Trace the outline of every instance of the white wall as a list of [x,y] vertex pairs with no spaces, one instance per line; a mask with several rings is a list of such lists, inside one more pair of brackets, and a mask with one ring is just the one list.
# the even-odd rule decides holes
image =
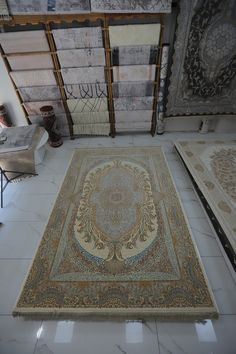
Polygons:
[[0,56],[0,104],[3,104],[6,108],[13,125],[19,126],[22,125],[28,125],[25,116],[24,112],[21,106],[18,98],[16,94],[12,83],[10,79],[2,58]]

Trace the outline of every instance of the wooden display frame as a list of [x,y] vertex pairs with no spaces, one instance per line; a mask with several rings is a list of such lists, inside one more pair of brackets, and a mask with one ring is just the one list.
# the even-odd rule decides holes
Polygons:
[[[7,59],[9,56],[24,55],[50,54],[54,65],[54,73],[58,88],[60,89],[61,98],[66,114],[71,140],[74,138],[73,127],[73,123],[67,103],[67,97],[65,91],[55,44],[51,26],[53,22],[57,24],[62,22],[71,23],[74,21],[82,22],[89,21],[90,23],[100,20],[103,33],[106,66],[104,68],[108,94],[108,105],[110,128],[110,135],[114,138],[116,134],[115,123],[115,115],[112,88],[112,76],[111,53],[109,34],[109,20],[123,20],[144,19],[157,20],[161,26],[159,47],[157,59],[153,92],[153,109],[150,133],[154,137],[156,129],[156,114],[158,95],[158,90],[160,78],[160,70],[162,47],[163,21],[163,17],[166,14],[154,14],[150,13],[140,14],[122,14],[116,13],[112,14],[98,13],[89,13],[85,14],[75,14],[53,15],[22,15],[12,16],[11,21],[0,21],[0,26],[4,28],[4,26],[29,25],[27,24],[36,25],[41,24],[43,26],[50,50],[48,51],[13,53],[6,54],[0,45],[0,51],[4,61],[8,74],[11,72],[11,67]],[[12,83],[25,114],[27,123],[31,124],[28,114],[24,106],[24,103],[17,87],[9,74]]]

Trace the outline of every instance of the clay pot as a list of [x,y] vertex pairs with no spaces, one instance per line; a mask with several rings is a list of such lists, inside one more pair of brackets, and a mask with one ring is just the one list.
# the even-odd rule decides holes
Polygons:
[[49,135],[49,144],[53,147],[58,147],[62,145],[63,143],[60,133],[57,131],[56,126],[56,117],[52,106],[42,106],[40,109],[41,114],[43,118],[44,127],[48,133]]

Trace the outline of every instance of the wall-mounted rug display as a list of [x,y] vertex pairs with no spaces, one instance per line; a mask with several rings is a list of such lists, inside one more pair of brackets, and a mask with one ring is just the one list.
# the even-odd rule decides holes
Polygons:
[[[81,1],[70,0],[7,0],[10,13],[15,15],[26,14],[68,14],[72,13],[77,14],[95,12],[136,12],[141,13],[145,12],[166,13],[171,13],[171,0],[127,0],[123,1],[113,0],[108,1],[106,0],[79,0]],[[7,12],[3,6],[4,16]],[[6,1],[2,0],[4,6]]]
[[173,64],[171,70],[170,83],[168,91],[167,116],[199,114],[236,113],[236,73],[235,69],[236,47],[236,26],[235,22],[236,4],[235,0],[216,1],[208,0],[181,0],[179,3],[180,8],[173,59]]
[[103,47],[102,31],[101,27],[85,27],[81,28],[74,28],[62,29],[52,30],[57,49],[58,50],[66,49],[85,48],[90,48]]
[[35,31],[22,31],[16,32],[0,33],[0,42],[3,49],[5,53],[19,53],[26,52],[45,51],[49,51],[49,46],[46,37],[45,32],[41,30]]
[[147,122],[148,121],[128,121],[124,122],[116,122],[116,131],[117,133],[132,132],[143,132],[147,133],[150,132],[151,126],[151,121]]
[[70,135],[69,127],[67,122],[67,118],[65,114],[56,113],[56,128],[59,133],[63,136],[65,137],[69,137]]
[[157,105],[156,109],[157,113],[156,112],[157,121],[157,125],[156,130],[157,134],[161,134],[164,133],[164,117],[166,94],[166,83],[167,75],[168,61],[169,49],[169,45],[163,45],[162,48],[161,62],[160,75],[159,86],[157,100]]
[[231,253],[231,260],[236,270],[236,141],[194,141],[177,141],[175,145],[189,172],[197,185],[211,210],[213,218],[218,221],[219,225],[213,222],[213,224],[217,229],[217,233],[220,239]]
[[120,116],[116,114],[120,111],[124,111],[127,117],[127,111],[139,111],[141,110],[148,111],[153,109],[154,81],[158,72],[156,72],[159,51],[158,47],[160,38],[160,31],[161,27],[159,23],[157,24],[133,24],[117,26],[110,26],[109,31],[111,50],[111,60],[113,67],[113,81],[112,86],[114,101],[115,117],[119,118],[116,124],[116,131],[139,131],[141,130],[146,131],[151,129],[152,113],[150,116],[150,122],[139,119],[143,116],[139,113],[137,121],[133,120],[119,121]]
[[100,66],[104,66],[105,64],[105,53],[103,48],[97,48],[89,49],[91,48],[87,48],[85,49],[61,50],[57,52],[58,57],[60,62],[60,66],[63,68],[68,67],[73,67]]
[[98,123],[94,124],[76,124],[73,126],[73,130],[75,135],[97,135],[108,136],[110,133],[110,124],[108,123]]
[[50,54],[42,54],[38,55],[28,55],[14,56],[8,57],[8,61],[10,65],[12,70],[21,70],[42,69],[54,69],[54,65]]
[[10,75],[15,83],[17,87],[41,86],[43,85],[47,86],[53,85],[57,85],[53,70],[24,70],[20,71],[14,71],[10,72]]
[[72,0],[47,0],[48,5],[48,12],[63,13],[70,13],[68,14],[75,13],[86,13],[90,12],[90,0],[82,0],[78,1]]
[[67,100],[67,104],[70,112],[73,113],[93,112],[106,111],[107,111],[108,107],[106,98],[91,98],[89,99],[71,99]]
[[78,315],[97,316],[101,315],[120,316],[158,316],[162,318],[186,319],[211,318],[217,316],[217,310],[202,266],[194,245],[183,211],[161,148],[116,148],[76,149],[51,214],[36,255],[14,311],[14,315],[43,315],[67,316]]
[[157,60],[158,51],[158,47],[156,46],[124,46],[120,47],[116,47],[112,48],[112,64],[113,66],[124,65],[141,65],[145,64],[149,65],[156,64]]
[[90,0],[91,4],[91,8],[92,12],[129,12],[145,13],[146,12],[167,13],[171,12],[171,0],[124,0],[126,1],[112,0],[109,1],[105,0]]
[[139,24],[137,25],[131,25],[113,26],[109,26],[109,30],[110,44],[111,47],[124,46],[131,46],[154,45],[158,45],[159,41],[161,24],[145,24],[141,25]]
[[136,97],[153,96],[153,86],[154,86],[152,81],[142,82],[143,81],[139,82],[118,82],[112,83],[113,98],[114,97]]
[[17,15],[22,14],[44,14],[49,13],[47,14],[60,13],[79,13],[90,12],[90,0],[77,1],[71,0],[39,0],[35,1],[29,0],[7,0],[10,12]]
[[93,125],[100,123],[108,123],[109,121],[109,112],[107,111],[103,111],[105,112],[95,112],[77,113],[71,113],[71,116],[74,124],[95,124]]
[[152,110],[153,103],[153,99],[152,95],[151,97],[145,96],[147,97],[128,97],[114,98],[114,107],[115,111],[124,111],[145,110]]
[[[116,123],[122,123],[126,122],[127,124],[131,124],[139,122],[151,122],[153,111],[151,110],[143,110],[141,111],[116,111],[115,113],[115,117]],[[150,123],[149,126],[150,128]]]
[[86,98],[101,97],[99,98],[106,97],[107,97],[107,84],[105,83],[90,83],[82,84],[83,83],[76,85],[68,84],[64,86],[66,94],[69,99]]
[[[108,25],[105,29],[105,22],[97,20],[90,22],[91,16],[85,17],[89,22],[79,23],[71,22],[66,29],[66,20],[62,23],[49,23],[47,30],[40,30],[42,23],[22,26],[18,32],[12,32],[8,27],[3,29],[7,32],[0,33],[0,43],[2,44],[5,63],[18,92],[21,103],[26,109],[25,111],[27,120],[40,114],[40,106],[54,101],[55,113],[66,114],[72,135],[71,119],[70,114],[76,115],[95,112],[107,112],[111,120],[106,122],[99,120],[93,124],[111,123],[111,134],[115,136],[115,128],[114,113],[120,111],[149,111],[153,110],[154,95],[157,91],[156,86],[158,82],[158,66],[160,51],[159,45],[161,30],[161,23],[144,24]],[[43,13],[64,13],[71,10],[85,11],[89,1],[77,2],[61,0],[51,0],[30,4],[27,0],[23,6],[22,1],[10,0],[12,6],[20,13],[20,11],[35,14],[43,9]],[[152,2],[143,4],[136,2],[130,3],[126,2],[122,6],[134,8],[145,7],[154,9],[157,4]],[[78,124],[85,125],[95,119],[95,115],[89,115],[89,122],[85,122],[85,115]],[[154,130],[154,114],[149,122],[143,121],[146,130],[147,122]],[[57,109],[57,102],[63,102],[63,109]],[[98,128],[88,128],[98,132]],[[87,126],[83,128],[87,135]],[[104,31],[109,31],[106,36]]]
[[154,80],[155,78],[155,74],[156,66],[154,65],[134,65],[132,66],[114,66],[113,69],[113,80],[116,81],[147,81]]
[[64,83],[65,84],[71,84],[88,83],[101,82],[105,82],[104,69],[103,67],[84,67],[82,68],[65,68],[61,70]]
[[[57,113],[56,114],[56,124],[55,122],[57,132],[59,132],[62,136],[67,137],[71,136],[70,135],[69,127],[67,122],[67,118],[65,114]],[[40,126],[44,126],[43,118],[42,115],[29,115],[29,118],[32,123]]]
[[[57,54],[59,61],[66,94],[68,108],[71,114],[74,125],[73,129],[74,134],[101,135],[108,135],[110,131],[109,119],[107,119],[108,112],[107,99],[107,86],[105,76],[105,71],[104,66],[106,65],[105,56],[105,51],[103,47],[103,37],[101,27],[84,27],[80,28],[74,28],[54,30],[53,33],[57,49]],[[106,114],[99,116],[98,112],[106,112]],[[95,115],[90,115],[93,111]],[[104,123],[104,116],[106,119]]]
[[38,101],[40,102],[24,102],[25,109],[26,109],[29,115],[36,115],[40,114],[40,108],[43,106],[52,106],[55,113],[63,113],[65,112],[64,108],[63,103],[62,101],[42,101],[44,102]]
[[58,87],[56,86],[36,86],[32,87],[22,87],[18,90],[23,99],[23,101],[39,101],[56,100],[60,100],[61,98],[60,91]]
[[47,11],[47,4],[49,0],[39,0],[35,1],[29,0],[7,0],[7,1],[9,8],[10,13],[15,14],[27,14],[46,13]]
[[70,135],[70,133],[69,128],[67,123],[61,124],[63,123],[57,122],[56,124],[56,128],[58,132],[59,132],[62,137],[69,137]]

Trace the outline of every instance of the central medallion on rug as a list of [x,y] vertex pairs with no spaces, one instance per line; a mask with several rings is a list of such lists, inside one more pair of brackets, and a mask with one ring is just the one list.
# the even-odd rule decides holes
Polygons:
[[53,313],[65,315],[75,314],[88,315],[156,315],[179,318],[215,316],[217,312],[200,263],[198,258],[167,166],[161,148],[85,149],[76,150],[51,215],[38,251],[13,314],[48,314]]

